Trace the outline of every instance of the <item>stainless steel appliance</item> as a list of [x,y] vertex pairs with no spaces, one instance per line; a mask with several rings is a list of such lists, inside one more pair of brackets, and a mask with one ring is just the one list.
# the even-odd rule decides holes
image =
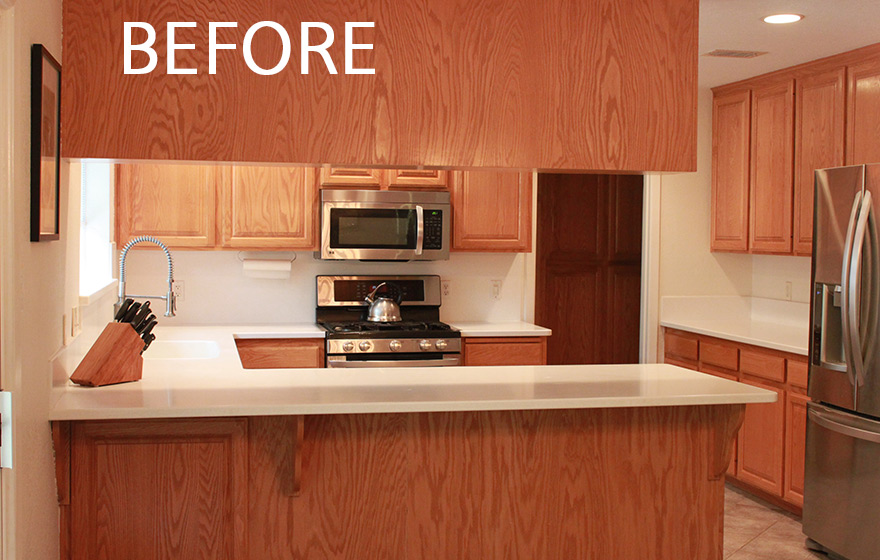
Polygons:
[[877,338],[880,321],[880,263],[877,221],[880,199],[880,168],[880,164],[817,170],[815,177],[815,208],[813,249],[809,394],[814,402],[808,405],[803,525],[809,546],[853,560],[875,560],[880,557],[880,395],[880,345]]
[[445,260],[449,258],[450,221],[451,208],[449,192],[378,191],[372,190],[322,190],[322,213],[321,258],[337,260],[374,260],[397,261],[422,260]]
[[[431,275],[414,276],[317,276],[317,300],[316,321],[325,331],[325,353],[327,366],[332,368],[349,367],[377,367],[452,366],[461,364],[461,337],[457,330],[439,321],[440,295],[440,277]],[[370,299],[399,299],[400,321],[381,321],[369,320]]]

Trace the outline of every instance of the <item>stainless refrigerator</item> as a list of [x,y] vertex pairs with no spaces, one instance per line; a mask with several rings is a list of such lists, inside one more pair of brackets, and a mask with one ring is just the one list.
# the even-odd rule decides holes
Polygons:
[[880,245],[877,220],[880,215],[880,164],[816,170],[812,280],[810,364],[808,393],[813,402],[808,405],[803,522],[804,533],[809,537],[808,546],[829,552],[850,560],[880,560],[880,343]]

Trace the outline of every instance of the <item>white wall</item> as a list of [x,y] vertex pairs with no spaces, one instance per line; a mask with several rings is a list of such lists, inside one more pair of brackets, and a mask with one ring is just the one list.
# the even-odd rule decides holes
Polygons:
[[789,299],[786,295],[786,283],[791,281],[791,301],[809,303],[811,294],[810,282],[811,276],[811,257],[801,257],[765,255],[752,255],[752,281],[751,296],[756,297],[775,299]]
[[[19,0],[13,8],[0,14],[0,84],[5,89],[0,98],[0,109],[6,117],[11,114],[11,143],[0,148],[0,156],[11,163],[12,182],[7,185],[5,173],[0,188],[0,252],[2,259],[2,386],[13,392],[14,448],[14,470],[2,472],[3,529],[4,559],[49,559],[58,557],[58,512],[55,492],[54,467],[48,418],[50,377],[49,360],[62,345],[62,314],[76,302],[76,293],[67,293],[66,265],[68,248],[66,240],[40,243],[29,242],[30,175],[29,170],[30,146],[30,48],[32,43],[43,43],[56,58],[61,60],[61,0]],[[67,166],[62,168],[61,230],[66,236],[67,220]]]
[[[175,279],[185,281],[185,300],[178,302],[178,316],[173,319],[160,318],[164,324],[274,324],[298,322],[314,323],[316,302],[315,275],[370,274],[437,274],[450,283],[450,295],[442,299],[441,318],[447,321],[484,321],[501,322],[522,320],[533,300],[528,294],[531,262],[522,254],[492,253],[453,253],[448,261],[417,263],[385,263],[329,262],[316,260],[311,252],[297,252],[289,280],[246,278],[238,253],[233,251],[173,251]],[[127,293],[164,294],[167,265],[163,254],[158,251],[132,251],[126,260]],[[241,257],[292,259],[293,253],[242,253]],[[502,280],[502,296],[496,301],[492,296],[491,281]]]

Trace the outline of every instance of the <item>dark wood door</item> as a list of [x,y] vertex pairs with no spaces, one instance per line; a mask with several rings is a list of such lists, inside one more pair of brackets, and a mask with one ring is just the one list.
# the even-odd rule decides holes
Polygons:
[[538,174],[538,191],[536,301],[536,322],[553,330],[547,350],[548,364],[603,363],[638,363],[640,304],[643,178],[639,175]]

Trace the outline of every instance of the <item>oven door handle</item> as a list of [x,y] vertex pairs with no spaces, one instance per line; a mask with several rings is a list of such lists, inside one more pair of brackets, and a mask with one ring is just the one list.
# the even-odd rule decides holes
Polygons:
[[423,255],[424,239],[424,210],[422,206],[418,205],[416,207],[417,221],[417,238],[416,242],[415,255]]
[[461,356],[449,357],[451,358],[419,360],[386,360],[368,361],[358,360],[348,361],[344,359],[336,358],[327,358],[327,368],[390,368],[413,367],[425,367],[456,366],[461,365]]

